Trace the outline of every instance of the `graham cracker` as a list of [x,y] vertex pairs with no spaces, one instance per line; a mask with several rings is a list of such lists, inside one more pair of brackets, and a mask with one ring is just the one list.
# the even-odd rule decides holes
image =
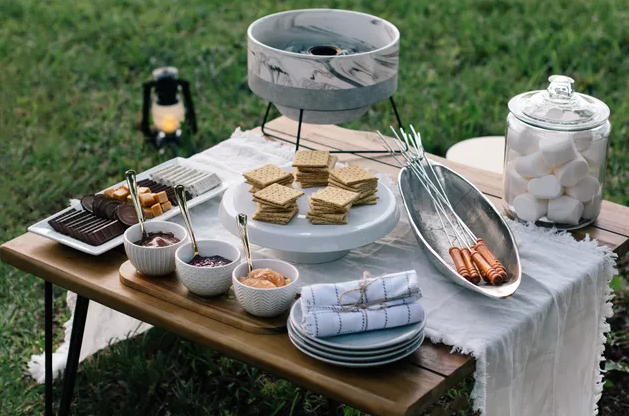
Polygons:
[[296,206],[292,211],[287,214],[259,214],[256,212],[251,218],[258,221],[268,222],[281,225],[285,225],[292,220],[299,210]]
[[367,182],[377,182],[377,178],[371,174],[363,168],[359,166],[352,165],[344,168],[338,169],[332,169],[330,172],[330,176],[340,183],[347,185],[352,185],[359,184]]
[[254,201],[276,206],[283,206],[295,202],[300,197],[304,195],[304,193],[293,188],[277,184],[273,184],[259,191],[254,194]]
[[292,211],[297,205],[296,203],[292,204],[290,204],[287,208],[281,207],[276,207],[269,205],[258,203],[257,202],[257,207],[258,207],[256,212],[263,213],[286,213]]
[[329,170],[334,168],[336,164],[338,161],[338,157],[334,155],[330,155],[327,167],[323,168],[300,167],[295,169],[300,173],[314,173],[325,172],[329,173]]
[[324,168],[328,166],[329,162],[330,155],[329,151],[316,151],[300,150],[296,152],[292,165],[292,166],[296,167],[319,168]]
[[323,204],[327,204],[332,205],[339,207],[344,207],[359,198],[359,194],[358,193],[342,189],[329,186],[325,188],[318,191],[311,195],[312,201],[319,202]]
[[356,201],[355,201],[353,205],[355,206],[364,205],[376,205],[379,198],[378,196],[374,194]]
[[324,221],[347,221],[347,213],[340,214],[323,214],[315,212],[309,211],[306,216],[306,218]]
[[268,164],[261,167],[245,173],[243,175],[249,184],[261,189],[276,183],[291,180],[292,176],[290,172],[285,171],[276,166],[271,164]]

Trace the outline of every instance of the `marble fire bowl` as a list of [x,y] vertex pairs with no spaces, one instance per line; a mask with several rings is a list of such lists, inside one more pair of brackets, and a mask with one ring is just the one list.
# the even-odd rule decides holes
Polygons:
[[[282,114],[297,121],[300,109],[304,109],[303,122],[317,124],[335,124],[354,120],[366,112],[373,104],[388,98],[396,91],[399,55],[399,31],[394,25],[377,17],[357,12],[329,9],[304,9],[272,14],[253,22],[248,29],[248,81],[250,89],[262,99],[274,103]],[[330,46],[353,51],[345,55],[330,56],[305,54],[285,50],[298,48],[302,50],[317,46]]]

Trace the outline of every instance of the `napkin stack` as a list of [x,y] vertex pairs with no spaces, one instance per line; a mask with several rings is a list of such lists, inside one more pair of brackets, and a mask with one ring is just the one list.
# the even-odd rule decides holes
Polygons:
[[308,334],[317,337],[326,337],[358,332],[369,331],[406,325],[418,322],[421,317],[421,307],[418,301],[421,295],[416,272],[413,270],[368,278],[367,272],[363,280],[333,284],[321,284],[306,286],[301,289],[302,327]]

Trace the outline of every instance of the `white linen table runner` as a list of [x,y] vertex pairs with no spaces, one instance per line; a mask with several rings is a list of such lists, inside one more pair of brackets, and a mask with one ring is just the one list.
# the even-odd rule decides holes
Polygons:
[[[476,408],[489,416],[588,415],[595,413],[602,388],[599,366],[607,328],[606,319],[611,313],[609,282],[615,271],[615,255],[609,250],[588,239],[578,242],[568,234],[510,222],[520,250],[523,273],[523,282],[514,296],[501,300],[489,299],[452,283],[431,266],[416,242],[404,213],[397,228],[385,238],[355,250],[339,261],[318,265],[299,265],[301,285],[355,280],[366,270],[375,276],[393,271],[416,270],[423,297],[420,301],[427,314],[426,334],[434,342],[442,342],[476,358],[475,386],[472,394]],[[236,130],[230,139],[192,157],[195,161],[224,167],[223,175],[236,175],[266,163],[283,164],[292,160],[293,146],[267,142],[259,134]],[[81,360],[118,339],[146,330],[149,326],[91,301],[81,356]],[[219,238],[239,245],[239,240],[222,228],[217,215],[220,198],[191,209],[192,221],[199,238]],[[43,356],[33,356],[29,368],[37,380],[43,381]],[[65,343],[54,357],[54,371],[63,370],[67,348]],[[378,175],[396,194],[397,190],[388,176]],[[66,343],[69,342],[71,321],[66,324]],[[178,217],[172,220],[183,225],[182,219]],[[69,293],[69,305],[74,295]]]

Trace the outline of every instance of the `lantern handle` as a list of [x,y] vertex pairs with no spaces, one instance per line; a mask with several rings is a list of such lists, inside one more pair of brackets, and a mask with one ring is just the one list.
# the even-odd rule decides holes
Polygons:
[[190,92],[190,87],[188,81],[182,79],[178,79],[178,82],[182,89],[183,98],[187,116],[186,118],[189,123],[192,133],[197,134],[197,127],[196,116],[194,106]]
[[141,129],[144,134],[148,137],[152,135],[150,127],[150,119],[151,97],[151,90],[155,85],[155,81],[152,80],[143,84],[143,105],[142,114]]

